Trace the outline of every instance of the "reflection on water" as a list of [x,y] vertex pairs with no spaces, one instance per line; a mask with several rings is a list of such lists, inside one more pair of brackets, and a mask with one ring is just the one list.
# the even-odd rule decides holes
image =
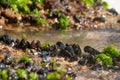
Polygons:
[[[118,47],[119,50],[120,48],[120,35],[119,31],[109,30],[102,30],[100,31],[83,31],[79,32],[81,31],[77,32],[79,31],[69,32],[64,33],[56,32],[25,32],[28,37],[29,42],[30,41],[35,40],[39,40],[42,42],[40,43],[45,43],[54,44],[58,41],[61,41],[65,43],[74,44],[72,43],[79,44],[82,48],[87,45],[88,45],[92,46],[97,49],[101,49],[99,50],[104,49],[102,48],[108,45],[114,45]],[[0,31],[0,33],[5,34],[7,34],[11,36],[16,39],[17,38],[21,39],[21,33],[17,33],[12,31]]]

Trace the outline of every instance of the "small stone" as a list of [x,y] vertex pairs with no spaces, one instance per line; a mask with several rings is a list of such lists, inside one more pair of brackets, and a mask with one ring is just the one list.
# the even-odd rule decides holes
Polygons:
[[94,25],[94,28],[98,28],[98,26],[96,25]]
[[116,80],[120,80],[120,75],[119,75],[114,79]]
[[3,25],[7,24],[5,22],[5,18],[4,17],[0,17],[0,29],[4,28],[3,27]]

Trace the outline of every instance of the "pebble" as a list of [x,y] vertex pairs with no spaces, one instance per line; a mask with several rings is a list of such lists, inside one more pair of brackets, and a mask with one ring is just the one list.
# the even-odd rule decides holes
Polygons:
[[0,25],[0,29],[4,28],[2,27],[4,26]]
[[119,75],[114,79],[116,80],[120,80],[120,75]]

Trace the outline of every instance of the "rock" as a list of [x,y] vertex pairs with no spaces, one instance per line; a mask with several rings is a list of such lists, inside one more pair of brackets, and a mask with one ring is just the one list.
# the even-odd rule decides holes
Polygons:
[[113,8],[107,10],[109,11],[109,12],[116,16],[118,15],[118,12]]
[[5,66],[5,64],[1,63],[0,63],[0,70],[3,69],[7,68]]
[[118,18],[117,23],[120,23],[120,19],[119,20]]
[[[0,25],[3,26],[7,23],[5,23],[5,18],[0,16]],[[0,27],[0,29],[1,29],[1,28]]]
[[3,16],[8,19],[8,22],[11,23],[17,23],[18,20],[19,22],[22,18],[21,15],[15,12],[10,9],[6,9],[2,11],[1,14]]
[[114,79],[116,80],[120,80],[120,75],[119,75]]
[[105,23],[106,19],[103,17],[95,17],[93,20],[93,22],[97,21],[103,23]]
[[2,27],[4,26],[0,25],[0,29],[4,28]]

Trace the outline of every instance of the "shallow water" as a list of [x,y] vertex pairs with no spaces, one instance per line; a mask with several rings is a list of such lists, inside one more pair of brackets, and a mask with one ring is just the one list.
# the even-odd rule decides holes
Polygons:
[[[42,42],[40,43],[45,43],[54,44],[58,41],[61,41],[65,43],[73,44],[76,43],[74,44],[79,44],[81,47],[82,48],[87,45],[89,45],[97,49],[102,50],[103,48],[104,47],[110,45],[115,45],[119,50],[120,48],[120,31],[112,30],[111,29],[109,30],[104,29],[106,30],[92,31],[81,31],[65,32],[60,32],[56,31],[52,32],[54,31],[50,32],[25,32],[25,33],[27,36],[29,41],[35,40],[39,40]],[[4,34],[8,34],[9,35],[15,39],[17,39],[15,38],[21,39],[21,34],[23,33],[18,33],[11,31],[2,31],[4,30],[0,31],[0,33]]]

